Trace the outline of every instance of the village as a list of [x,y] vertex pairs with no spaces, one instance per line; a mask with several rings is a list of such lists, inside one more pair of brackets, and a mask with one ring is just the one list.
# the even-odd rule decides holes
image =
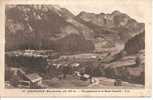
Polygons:
[[[136,56],[126,56],[117,61],[110,63],[106,63],[109,62],[114,58],[108,55],[108,53],[104,53],[100,54],[94,53],[64,54],[55,52],[51,50],[18,50],[20,51],[16,51],[6,52],[6,60],[5,65],[6,63],[5,74],[5,87],[8,88],[27,88],[31,89],[32,88],[36,89],[55,88],[94,88],[115,87],[137,87],[142,88],[144,85],[140,82],[144,82],[139,77],[144,74],[143,73],[143,67],[141,67],[144,62],[137,60]],[[135,67],[138,63],[141,64],[139,68]],[[141,81],[138,83],[134,83],[135,81],[136,80]],[[107,57],[107,62],[106,60]]]
[[145,84],[145,23],[139,22],[127,13],[116,9],[112,9],[112,11],[107,13],[100,10],[100,13],[93,12],[89,11],[80,10],[78,14],[74,14],[71,10],[66,7],[62,7],[59,5],[13,5],[7,5],[5,11],[5,57],[5,88],[11,89],[15,88],[19,89],[26,88],[31,89],[70,88],[116,88],[121,88],[125,87],[130,88],[143,88]]

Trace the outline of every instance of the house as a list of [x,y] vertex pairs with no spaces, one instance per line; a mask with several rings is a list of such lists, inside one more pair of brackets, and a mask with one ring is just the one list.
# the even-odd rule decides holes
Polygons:
[[38,75],[40,74],[34,73],[30,74],[25,75],[25,79],[26,81],[30,81],[30,87],[33,88],[40,88],[40,87],[42,83],[42,77],[40,76]]
[[86,80],[90,79],[90,75],[88,74],[81,74],[80,72],[76,71],[75,71],[73,75],[73,77],[78,78],[81,80],[87,81]]
[[122,86],[122,81],[120,79],[116,79],[114,83],[114,86]]
[[17,87],[22,88],[41,88],[42,84],[42,77],[38,75],[40,74],[35,73],[32,73],[28,74],[24,72],[21,68],[17,68],[13,67],[11,68],[7,68],[9,71],[9,73],[8,73],[10,77],[10,78],[7,80],[11,82],[11,84]]
[[22,69],[15,67],[6,67],[5,70],[6,74],[5,72],[5,77],[7,81],[8,81],[13,78],[17,78],[18,76],[19,80],[21,78],[24,73],[25,75],[25,73]]
[[73,67],[71,68],[75,68],[79,67],[80,64],[78,63],[74,63],[70,65]]
[[79,78],[84,81],[85,81],[89,79],[90,79],[90,75],[88,74],[84,74]]

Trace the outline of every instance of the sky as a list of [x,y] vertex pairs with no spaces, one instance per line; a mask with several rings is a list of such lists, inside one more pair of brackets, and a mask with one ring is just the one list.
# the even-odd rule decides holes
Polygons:
[[[148,11],[149,9],[149,3],[146,3],[147,0],[62,0],[64,1],[56,4],[58,4],[62,7],[64,7],[68,9],[74,14],[76,15],[77,14],[81,12],[82,11],[84,11],[96,13],[102,13],[100,12],[106,13],[110,13],[114,11],[115,10],[117,10],[123,13],[125,13],[139,22],[145,22],[145,18],[148,16],[146,10]],[[148,10],[146,9],[147,7],[148,9]]]
[[[24,3],[33,4],[31,3],[40,4],[47,4],[60,5],[58,6],[66,8],[74,14],[76,15],[80,13],[82,11],[97,13],[111,13],[115,10],[117,10],[123,13],[129,14],[128,15],[132,18],[133,18],[139,22],[145,22],[150,16],[151,0],[30,0],[30,2],[28,2],[28,0],[22,0],[22,3],[25,1]],[[19,0],[20,2],[18,3],[21,3],[21,0]],[[13,3],[17,3],[19,2],[15,2]],[[34,2],[31,2],[32,1]]]
[[[148,1],[146,0],[137,0],[137,2],[133,2],[136,0],[131,1],[133,0],[104,0],[106,1],[102,0],[83,0],[80,2],[79,2],[80,0],[77,1],[75,0],[77,2],[72,2],[72,0],[68,0],[67,2],[60,4],[59,2],[59,5],[68,9],[74,14],[76,15],[77,14],[81,12],[82,11],[84,11],[96,13],[102,13],[100,12],[106,13],[110,13],[114,11],[115,10],[117,10],[123,13],[125,13],[129,15],[131,17],[140,22],[145,22],[145,18],[147,14],[145,14],[146,12],[146,8],[150,5],[142,1]],[[142,2],[139,2],[140,1]]]

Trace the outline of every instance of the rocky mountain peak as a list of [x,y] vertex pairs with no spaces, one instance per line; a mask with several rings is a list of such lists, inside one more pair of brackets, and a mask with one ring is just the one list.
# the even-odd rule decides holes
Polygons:
[[[22,48],[22,45],[29,44],[31,43],[28,43],[34,40],[32,39],[37,39],[36,42],[32,42],[32,45],[37,46],[44,44],[48,47],[47,45],[51,44],[55,46],[56,49],[56,42],[53,40],[59,40],[57,39],[64,40],[61,38],[66,37],[70,38],[69,35],[74,34],[78,34],[74,36],[82,37],[86,40],[90,40],[90,43],[93,43],[98,49],[102,49],[106,47],[112,47],[115,42],[119,40],[124,41],[126,41],[143,31],[144,31],[144,25],[143,23],[139,23],[135,20],[131,18],[127,15],[119,11],[115,11],[109,14],[103,13],[98,14],[89,12],[82,11],[76,16],[71,13],[68,9],[60,7],[61,6],[55,5],[18,5],[14,6],[7,6],[6,9],[6,33],[7,37],[6,38],[7,48],[11,48],[9,46],[12,48],[18,48],[18,47]],[[19,43],[18,41],[22,41],[21,40],[23,41]]]
[[112,12],[112,15],[118,15],[122,14],[120,11],[116,10]]

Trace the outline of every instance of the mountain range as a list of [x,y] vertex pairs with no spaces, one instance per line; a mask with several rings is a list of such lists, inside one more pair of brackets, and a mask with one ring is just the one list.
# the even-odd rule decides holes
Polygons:
[[[95,50],[96,51],[103,51],[104,49],[115,48],[116,44],[120,44],[124,46],[128,49],[129,46],[125,46],[126,44],[134,45],[132,43],[136,41],[130,39],[137,37],[142,37],[140,45],[140,48],[134,50],[144,49],[144,44],[145,24],[138,22],[126,14],[116,10],[111,13],[106,14],[104,13],[96,14],[83,11],[76,15],[75,15],[65,8],[60,7],[56,5],[8,5],[5,10],[6,18],[5,22],[6,22],[5,26],[6,44],[6,50],[29,49],[52,49],[58,51],[64,51],[68,52],[83,51],[87,52]],[[134,41],[131,43],[129,41]]]

